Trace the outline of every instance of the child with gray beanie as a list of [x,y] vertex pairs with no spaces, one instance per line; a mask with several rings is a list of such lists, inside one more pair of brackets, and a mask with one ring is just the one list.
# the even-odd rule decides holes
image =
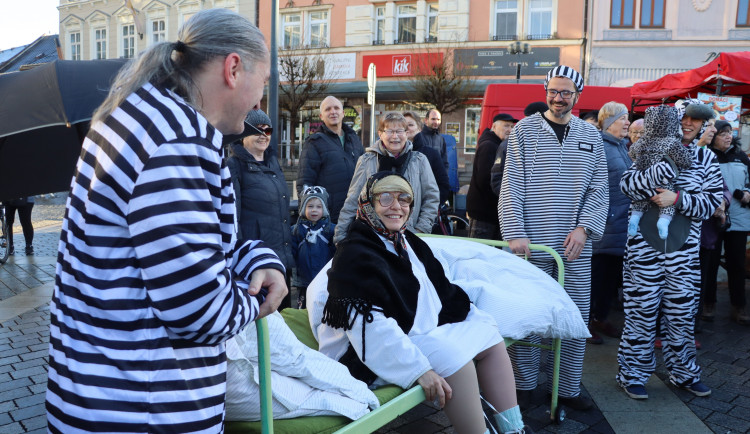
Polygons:
[[320,186],[304,186],[301,193],[299,203],[299,217],[297,223],[292,226],[292,247],[297,266],[298,308],[304,308],[307,288],[311,281],[333,256],[335,252],[335,246],[333,242],[333,238],[336,225],[330,221],[330,216],[328,210],[328,194],[325,188]]

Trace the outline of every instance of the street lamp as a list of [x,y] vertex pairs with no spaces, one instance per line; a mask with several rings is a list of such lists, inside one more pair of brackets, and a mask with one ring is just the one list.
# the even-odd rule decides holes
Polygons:
[[[530,47],[528,43],[521,43],[520,41],[516,41],[508,46],[508,50],[509,54],[513,55],[514,54],[518,55],[523,54],[529,54],[530,50]],[[517,56],[518,59],[516,67],[516,73],[517,85],[520,81],[521,71],[521,67],[520,56]]]

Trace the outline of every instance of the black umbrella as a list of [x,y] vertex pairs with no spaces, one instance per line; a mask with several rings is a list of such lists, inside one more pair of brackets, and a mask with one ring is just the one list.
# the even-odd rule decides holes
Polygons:
[[73,61],[58,60],[24,71],[0,74],[0,200],[5,200],[44,193],[68,190],[78,156],[93,113],[107,95],[113,78],[124,64],[124,60],[111,60]]

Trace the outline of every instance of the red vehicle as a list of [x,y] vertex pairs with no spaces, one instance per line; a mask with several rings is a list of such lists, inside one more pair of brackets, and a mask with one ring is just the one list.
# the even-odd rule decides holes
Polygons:
[[[492,118],[499,113],[507,113],[518,119],[524,118],[523,111],[528,104],[538,101],[546,102],[543,84],[491,84],[486,87],[481,109],[481,115],[479,132],[490,127]],[[587,111],[598,110],[606,103],[610,101],[615,101],[625,104],[627,108],[631,106],[631,87],[625,87],[585,86],[578,101],[572,111],[574,115]]]

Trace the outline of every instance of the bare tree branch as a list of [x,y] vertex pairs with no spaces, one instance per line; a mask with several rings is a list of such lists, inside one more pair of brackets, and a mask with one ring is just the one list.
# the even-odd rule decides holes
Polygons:
[[413,94],[416,101],[428,103],[436,108],[443,114],[453,112],[462,107],[471,95],[471,90],[474,84],[474,78],[455,67],[454,57],[454,48],[449,47],[445,52],[440,61],[432,61],[429,50],[426,56],[419,57],[414,67],[414,74],[410,81],[414,89]]
[[326,94],[332,82],[336,77],[326,72],[325,63],[328,52],[327,48],[305,48],[294,50],[294,54],[279,57],[279,73],[280,77],[279,96],[279,105],[281,109],[287,112],[291,125],[291,145],[295,144],[295,136],[294,132],[302,120],[302,114],[308,102],[319,99]]

